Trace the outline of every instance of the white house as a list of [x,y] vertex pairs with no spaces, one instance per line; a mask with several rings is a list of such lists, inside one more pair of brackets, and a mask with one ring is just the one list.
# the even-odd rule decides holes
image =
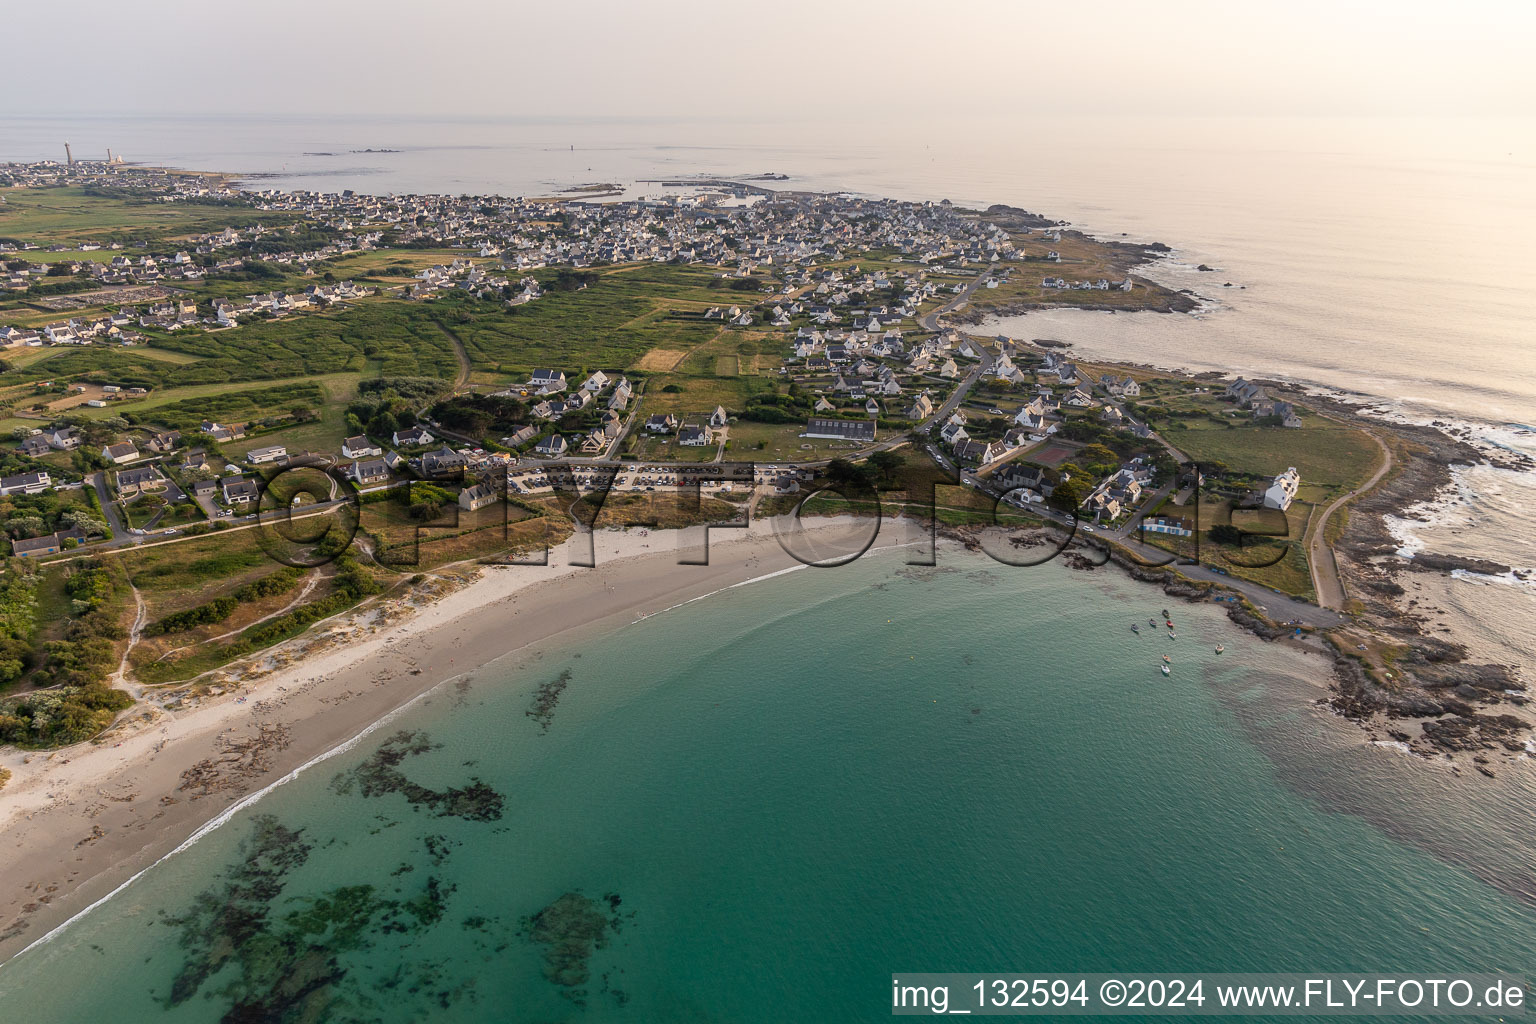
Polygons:
[[553,393],[564,390],[567,386],[566,377],[562,371],[549,369],[536,369],[532,374],[528,382],[529,388],[543,394]]
[[365,436],[360,435],[348,438],[343,442],[341,450],[344,457],[351,459],[377,458],[382,456],[383,452],[382,448],[372,442]]
[[601,370],[593,372],[581,385],[582,390],[594,394],[600,391],[607,386],[610,380]]
[[105,446],[102,451],[102,456],[115,464],[121,464],[130,462],[140,457],[140,453],[132,441],[124,441]]
[[247,453],[246,460],[253,465],[257,465],[276,461],[287,457],[287,452],[285,446],[269,446],[254,449]]
[[564,454],[569,446],[563,436],[557,433],[540,441],[535,447],[536,453],[542,456],[551,457],[557,457]]
[[1189,520],[1177,517],[1151,516],[1143,519],[1140,525],[1146,532],[1164,534],[1182,537],[1189,537],[1193,535],[1192,525]]
[[1288,509],[1295,497],[1299,483],[1299,473],[1295,467],[1289,467],[1285,472],[1275,477],[1270,486],[1264,493],[1264,507],[1283,510]]
[[0,478],[0,496],[22,493],[27,494],[36,494],[52,486],[51,479],[47,471],[35,471],[26,473]]
[[418,425],[402,430],[397,430],[392,437],[393,444],[400,446],[418,446],[432,443],[434,436],[426,429]]

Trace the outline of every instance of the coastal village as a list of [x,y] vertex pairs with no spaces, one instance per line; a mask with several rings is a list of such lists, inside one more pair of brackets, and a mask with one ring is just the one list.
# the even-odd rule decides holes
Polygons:
[[[797,192],[734,179],[667,182],[646,197],[379,196],[241,187],[220,176],[137,167],[117,161],[0,165],[0,396],[13,446],[0,455],[0,519],[17,607],[45,600],[86,610],[14,629],[10,707],[30,707],[28,694],[93,693],[117,659],[143,685],[203,679],[435,566],[516,560],[582,530],[663,528],[870,507],[955,529],[1056,527],[1139,564],[1171,564],[1255,614],[1279,600],[1298,642],[1339,623],[1344,594],[1323,538],[1332,512],[1369,478],[1380,442],[1267,382],[1093,362],[1048,339],[1022,340],[972,329],[990,311],[1069,304],[1091,309],[1184,309],[1191,301],[1133,272],[1162,249],[1093,239],[1028,211]],[[277,522],[312,527],[309,541],[273,541]],[[125,624],[136,601],[148,625],[130,636]]]
[[[1021,471],[1022,456],[1052,441],[1057,452],[1072,443],[1060,428],[1081,416],[1145,441],[1154,435],[1126,403],[1140,394],[1135,378],[1085,374],[1065,358],[918,322],[922,312],[1005,282],[1030,261],[1060,267],[1061,230],[1040,218],[1013,230],[960,214],[950,206],[776,193],[729,181],[654,200],[615,203],[427,196],[396,197],[239,189],[218,179],[83,161],[0,168],[0,184],[18,188],[137,188],[166,203],[246,202],[256,221],[208,231],[161,253],[142,243],[0,241],[1,295],[46,308],[82,307],[81,314],[41,323],[4,323],[0,339],[7,348],[146,346],[183,332],[215,336],[251,324],[346,310],[370,299],[421,302],[456,294],[514,309],[545,297],[537,273],[557,266],[567,273],[634,263],[714,267],[730,299],[691,314],[724,330],[771,332],[778,340],[777,373],[805,412],[798,430],[779,431],[772,454],[857,455],[908,433],[929,434],[953,463],[1008,484],[1015,504],[1041,503],[1053,494],[1059,474]],[[615,365],[579,373],[575,367],[541,367],[501,388],[468,385],[468,392],[519,412],[496,436],[473,436],[424,415],[407,429],[351,436],[330,450],[254,444],[227,458],[221,447],[273,430],[204,420],[193,429],[156,429],[153,421],[108,435],[100,427],[150,394],[146,387],[98,380],[36,381],[33,389],[65,398],[15,410],[48,422],[13,428],[24,458],[75,451],[89,433],[88,453],[52,470],[64,487],[86,483],[111,507],[141,503],[157,511],[127,529],[135,535],[253,513],[260,465],[281,469],[294,457],[329,459],[360,491],[400,484],[407,478],[469,474],[468,487],[520,494],[545,458],[605,460],[658,456],[765,461],[756,483],[769,494],[793,493],[812,473],[731,443],[733,422],[762,422],[764,411],[709,407],[644,415],[647,385]],[[339,258],[429,243],[465,253],[418,269],[399,285],[325,277],[301,288],[205,298],[179,286],[246,274],[251,259],[306,276]],[[1087,480],[1077,474],[1095,521],[1116,521],[1135,510],[1154,469],[1150,451]],[[1267,402],[1261,388],[1238,381],[1227,394],[1251,414],[1301,426],[1289,404]],[[12,540],[18,556],[48,555],[91,539],[62,530]],[[286,232],[262,223],[261,214],[302,217],[307,233],[329,239],[312,247],[283,247]],[[675,477],[656,465],[615,476],[613,487],[643,490]],[[982,382],[1009,392],[1006,409],[965,402],[966,392]],[[1106,290],[1108,281],[1067,283],[1057,274],[1041,280],[1046,289]],[[69,410],[82,407],[108,414],[72,424]],[[873,252],[885,258],[867,268],[849,260]],[[105,298],[147,298],[108,306]],[[1114,288],[1132,291],[1129,275]]]

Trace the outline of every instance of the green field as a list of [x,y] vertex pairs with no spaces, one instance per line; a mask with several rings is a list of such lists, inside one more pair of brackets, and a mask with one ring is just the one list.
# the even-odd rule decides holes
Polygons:
[[[1274,510],[1232,510],[1230,502],[1219,500],[1201,501],[1199,516],[1202,535],[1199,553],[1203,564],[1219,567],[1233,577],[1248,580],[1309,601],[1316,598],[1305,550],[1305,538],[1316,510],[1313,504],[1297,500],[1283,516]],[[1232,524],[1259,538],[1241,547],[1219,544],[1205,535],[1211,526]],[[1146,543],[1193,558],[1196,551],[1193,539],[1148,533],[1142,538]],[[1165,514],[1194,515],[1192,508],[1180,510],[1169,506],[1160,510]]]
[[1220,461],[1233,470],[1271,477],[1293,466],[1298,469],[1304,485],[1347,489],[1366,480],[1379,463],[1380,451],[1366,432],[1312,416],[1303,429],[1245,426],[1229,428],[1197,420],[1188,428],[1173,428],[1160,431],[1169,442],[1195,460]]
[[260,222],[268,226],[295,221],[297,215],[260,212],[232,205],[165,203],[149,198],[104,195],[92,187],[63,187],[39,189],[12,188],[1,191],[6,201],[0,208],[0,236],[41,244],[93,241],[166,240],[221,231],[228,226],[242,227]]
[[705,321],[698,315],[710,307],[746,303],[757,297],[711,286],[717,272],[708,268],[645,264],[600,271],[595,281],[579,291],[549,291],[537,301],[505,310],[451,300],[455,308],[444,320],[463,340],[475,368],[518,374],[540,367],[563,367],[567,373],[634,367],[649,350],[662,349],[690,352],[710,341],[721,329],[720,321]]

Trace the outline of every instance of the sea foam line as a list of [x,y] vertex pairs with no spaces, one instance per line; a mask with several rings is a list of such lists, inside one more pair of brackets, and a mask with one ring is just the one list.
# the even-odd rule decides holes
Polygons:
[[[630,623],[634,624],[730,590],[782,576],[800,570],[817,566],[810,563],[800,563],[779,570],[732,584],[654,612],[642,614]],[[916,541],[903,541],[871,548],[863,553],[860,557],[909,546],[915,546]]]
[[461,674],[445,679],[377,719],[351,738],[305,762],[265,787],[239,800],[199,827],[179,845],[133,875],[108,893],[75,914],[1,963],[7,963],[55,939],[67,929],[125,890],[140,878],[160,864],[192,847],[202,839],[231,820],[237,813],[253,805],[274,790],[298,778],[300,774],[312,767],[352,749],[372,733],[398,716],[448,682]]
[[805,564],[798,564],[763,575],[735,583],[656,611],[643,614],[633,620],[631,624],[637,623],[658,615],[695,603],[736,588],[767,580],[810,567]]

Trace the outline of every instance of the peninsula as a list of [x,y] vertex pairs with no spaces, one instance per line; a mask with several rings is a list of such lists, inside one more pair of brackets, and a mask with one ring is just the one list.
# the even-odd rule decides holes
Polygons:
[[[774,177],[668,182],[657,198],[612,200],[621,184],[575,185],[554,197],[380,196],[250,188],[227,176],[81,161],[0,166],[0,390],[9,445],[1,455],[0,817],[31,863],[78,864],[50,875],[8,871],[0,900],[0,958],[8,955],[230,806],[508,643],[489,621],[517,605],[522,645],[647,612],[807,560],[776,537],[792,517],[813,517],[821,551],[859,553],[870,517],[903,520],[902,542],[936,553],[936,533],[992,553],[1053,548],[1084,571],[1111,561],[1180,599],[1220,602],[1257,636],[1318,651],[1333,667],[1332,708],[1426,756],[1463,758],[1485,774],[1525,747],[1524,682],[1453,641],[1430,637],[1406,606],[1381,518],[1443,487],[1450,466],[1484,456],[1439,432],[1378,422],[1286,383],[1078,360],[1062,347],[971,331],[988,314],[1055,306],[1182,313],[1199,301],[1147,276],[1168,247],[1102,240],[1028,211],[770,190]],[[728,564],[678,565],[677,548],[702,549],[706,535],[736,555]],[[1419,571],[1488,570],[1427,556]]]

